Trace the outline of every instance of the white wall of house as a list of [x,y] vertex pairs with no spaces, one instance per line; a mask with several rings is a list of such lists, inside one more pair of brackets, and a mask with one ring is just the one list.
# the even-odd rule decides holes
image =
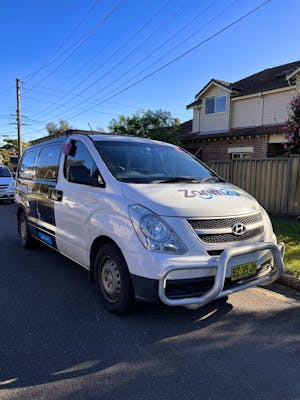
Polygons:
[[263,115],[262,124],[265,125],[277,124],[286,122],[288,118],[288,106],[295,94],[295,90],[290,90],[288,91],[284,91],[276,93],[269,94],[264,96],[263,111]]
[[[216,86],[213,86],[209,89],[201,96],[203,105],[201,109],[200,120],[200,132],[207,132],[222,131],[229,130],[229,124],[230,102],[230,98],[229,93],[220,87]],[[210,114],[206,115],[205,112],[205,97],[215,96],[221,94],[227,94],[227,101],[226,112]]]
[[[201,95],[202,103],[202,107],[193,110],[193,132],[206,132],[226,131],[232,128],[239,128],[255,126],[279,124],[285,123],[288,118],[288,107],[292,99],[296,93],[295,87],[293,88],[269,92],[237,98],[230,99],[230,94],[220,87],[216,86],[212,86],[206,92]],[[227,94],[227,103],[226,112],[205,115],[205,101],[206,97],[219,95],[222,94]]]
[[200,118],[201,108],[195,108],[197,109],[193,109],[193,121],[192,132],[199,132],[200,130]]
[[261,125],[262,98],[258,97],[253,97],[245,99],[237,100],[232,101],[231,111],[232,111],[231,127],[234,128],[246,127],[255,126]]
[[300,92],[300,74],[297,75],[296,84],[296,89],[299,94]]

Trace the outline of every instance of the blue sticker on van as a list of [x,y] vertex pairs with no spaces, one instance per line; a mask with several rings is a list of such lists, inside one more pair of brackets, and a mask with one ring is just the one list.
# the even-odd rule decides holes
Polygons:
[[183,197],[188,198],[200,197],[201,199],[208,200],[212,199],[213,197],[220,196],[239,196],[241,195],[237,192],[233,190],[229,190],[224,188],[217,188],[213,189],[193,190],[182,189],[184,190],[178,190],[178,192],[183,192]]
[[53,241],[51,237],[48,235],[39,231],[38,234],[38,238],[47,244],[52,246],[53,245]]

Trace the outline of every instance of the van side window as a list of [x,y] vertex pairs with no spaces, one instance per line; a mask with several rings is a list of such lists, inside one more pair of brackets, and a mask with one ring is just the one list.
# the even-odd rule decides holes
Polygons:
[[53,181],[57,181],[59,166],[59,162],[61,151],[61,145],[56,145],[54,146],[48,146],[42,149],[39,156],[37,163],[37,178],[41,179]]
[[29,151],[25,152],[22,158],[22,160],[19,167],[18,176],[21,178],[26,179],[30,179],[32,180],[35,176],[35,162],[38,151],[38,150],[34,151]]
[[64,170],[64,175],[70,182],[83,184],[91,186],[104,186],[104,182],[92,157],[90,153],[84,144],[80,141],[74,141],[73,144],[75,151],[73,151],[72,155],[67,155],[65,159]]

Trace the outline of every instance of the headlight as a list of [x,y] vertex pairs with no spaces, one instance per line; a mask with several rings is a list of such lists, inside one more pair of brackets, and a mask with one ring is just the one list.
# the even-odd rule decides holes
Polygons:
[[129,206],[129,215],[135,230],[141,242],[147,250],[155,252],[178,254],[183,254],[187,252],[187,249],[178,236],[162,219],[151,211],[139,205]]

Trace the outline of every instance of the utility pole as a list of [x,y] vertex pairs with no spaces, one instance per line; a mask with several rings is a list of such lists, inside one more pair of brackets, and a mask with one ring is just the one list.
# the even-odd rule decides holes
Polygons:
[[22,147],[21,128],[21,116],[20,93],[20,81],[17,77],[16,82],[16,86],[17,104],[16,116],[17,122],[18,140],[18,159],[20,160],[22,153]]

